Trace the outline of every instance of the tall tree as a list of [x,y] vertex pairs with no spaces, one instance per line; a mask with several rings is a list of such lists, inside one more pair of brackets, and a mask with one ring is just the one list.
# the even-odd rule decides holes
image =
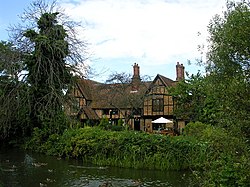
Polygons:
[[[55,130],[58,130],[58,126],[55,125],[56,120],[60,120],[63,114],[63,105],[66,103],[64,91],[69,89],[73,82],[73,73],[77,70],[76,65],[79,63],[83,63],[84,59],[81,55],[79,50],[83,47],[84,43],[77,39],[75,35],[74,28],[74,22],[71,22],[63,20],[62,12],[53,9],[54,4],[51,5],[50,9],[47,9],[43,1],[38,1],[33,4],[40,12],[38,19],[36,19],[36,28],[26,29],[23,35],[31,48],[30,52],[26,56],[24,62],[26,64],[27,76],[27,83],[29,84],[31,109],[30,118],[31,122],[36,126],[41,127],[43,124],[50,123],[55,123],[54,126],[51,124],[50,127]],[[36,16],[37,11],[34,11],[29,14],[25,14],[31,16]],[[79,46],[79,49],[74,48]]]
[[202,76],[200,72],[195,75],[193,74],[186,79],[178,83],[175,87],[171,87],[169,90],[173,96],[175,100],[175,106],[174,113],[177,119],[183,119],[187,121],[198,121],[206,123],[214,124],[216,121],[216,116],[218,109],[215,105],[216,105],[214,95],[210,93],[211,87],[210,76]]
[[211,21],[208,27],[209,35],[209,43],[207,57],[207,63],[204,65],[207,71],[207,75],[203,77],[199,75],[189,77],[189,79],[184,82],[179,83],[171,92],[176,96],[178,107],[175,111],[176,115],[180,117],[185,118],[191,121],[200,121],[214,125],[225,127],[235,133],[249,137],[250,131],[250,118],[248,114],[250,113],[250,101],[249,97],[250,93],[250,42],[249,38],[250,34],[250,2],[246,1],[235,3],[231,1],[227,1],[227,9],[222,16],[216,15]]
[[66,58],[69,53],[68,44],[66,40],[67,35],[65,30],[62,25],[58,25],[56,18],[59,13],[55,11],[55,13],[43,13],[37,23],[39,31],[38,33],[34,30],[27,30],[24,34],[25,37],[29,38],[32,43],[34,43],[34,50],[31,54],[27,55],[25,62],[27,66],[28,75],[27,80],[30,85],[30,90],[32,107],[31,120],[34,124],[40,125],[44,117],[48,118],[52,118],[62,112],[63,100],[63,89],[66,89],[70,83],[71,75],[70,69],[65,62]]
[[26,87],[20,80],[22,75],[21,73],[23,68],[23,64],[21,60],[21,53],[11,43],[2,41],[0,44],[0,104],[0,135],[0,141],[10,136],[14,137],[15,133],[19,135],[26,131],[26,126],[22,127],[18,125],[21,121],[25,121],[26,119],[24,112],[28,108],[22,102],[25,96],[24,91]]
[[[10,29],[11,36],[10,40],[21,55],[20,63],[14,63],[18,65],[22,64],[21,73],[16,79],[19,83],[12,88],[9,93],[13,93],[14,89],[18,95],[14,96],[21,102],[20,106],[26,106],[19,118],[24,119],[26,121],[18,120],[16,122],[20,128],[25,126],[30,129],[34,127],[45,127],[49,129],[49,132],[60,132],[63,128],[61,124],[65,124],[66,120],[64,112],[64,105],[68,100],[65,95],[65,93],[75,81],[75,74],[81,74],[81,70],[78,69],[80,63],[84,65],[85,59],[85,42],[81,40],[77,37],[76,29],[80,24],[70,20],[63,12],[65,12],[53,1],[50,5],[43,0],[35,0],[25,11],[21,18],[25,25],[16,25]],[[10,106],[12,97],[5,97],[4,105]],[[6,120],[1,126],[7,127],[11,126],[12,121]],[[18,108],[13,107],[12,112],[19,113]],[[9,59],[5,58],[5,64],[11,63]]]
[[243,1],[236,3],[229,1],[227,4],[227,9],[222,16],[216,15],[209,24],[209,28],[210,38],[209,37],[210,44],[208,50],[208,59],[207,70],[210,75],[212,84],[211,91],[217,98],[217,106],[220,106],[220,125],[234,130],[234,132],[240,132],[248,136],[250,132],[250,116],[249,118],[250,106],[249,98],[250,92],[250,84],[249,80],[250,72],[250,42],[249,38],[250,34],[250,1]]
[[222,16],[216,15],[211,21],[208,27],[209,33],[210,34],[209,41],[210,42],[208,56],[208,63],[207,70],[211,72],[215,72],[230,76],[233,76],[239,73],[244,73],[245,77],[249,77],[250,60],[250,48],[249,50],[250,42],[249,38],[250,30],[249,26],[250,22],[250,12],[249,10],[250,6],[250,2],[244,1],[237,3],[230,1],[227,4],[227,9]]

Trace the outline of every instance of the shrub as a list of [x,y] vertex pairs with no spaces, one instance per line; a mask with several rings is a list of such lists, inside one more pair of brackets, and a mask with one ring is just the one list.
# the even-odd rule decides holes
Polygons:
[[212,186],[216,187],[217,186],[234,187],[239,186],[246,187],[250,186],[250,175],[249,171],[250,167],[249,158],[248,158],[244,156],[238,157],[237,161],[233,156],[229,155],[224,155],[217,159],[215,161],[211,162],[211,167],[210,169],[205,171],[200,179],[202,179],[198,182],[203,186]]
[[191,122],[185,127],[184,131],[184,135],[199,137],[201,137],[203,135],[203,131],[208,127],[208,125],[200,122]]
[[118,121],[117,127],[118,126],[123,126],[124,123],[122,119],[120,118]]
[[103,129],[106,129],[109,125],[109,121],[107,117],[105,115],[105,117],[101,119],[99,126],[100,127]]
[[[40,150],[47,154],[66,157],[80,158],[100,165],[108,165],[122,167],[145,168],[151,169],[172,170],[177,170],[186,169],[193,167],[197,164],[199,155],[197,153],[202,148],[193,137],[172,137],[152,134],[150,135],[142,132],[128,131],[107,131],[97,127],[71,129],[66,129],[62,135],[52,134],[47,140],[35,145],[35,140],[38,141],[42,134],[38,133],[34,133],[35,137],[32,138],[32,142],[34,150]],[[120,126],[111,126],[117,128],[123,128]],[[195,160],[189,159],[193,157],[197,158]],[[204,155],[203,153],[201,159],[203,159]],[[33,148],[31,146],[26,148]]]
[[241,137],[234,136],[227,131],[226,129],[196,122],[197,123],[189,123],[185,130],[185,135],[195,137],[200,143],[207,144],[206,159],[203,163],[201,162],[197,165],[195,174],[197,179],[199,184],[203,186],[250,186],[250,175],[249,171],[250,167],[250,161],[249,148],[245,140]]
[[125,130],[125,127],[116,125],[111,125],[110,128],[111,131],[121,131]]

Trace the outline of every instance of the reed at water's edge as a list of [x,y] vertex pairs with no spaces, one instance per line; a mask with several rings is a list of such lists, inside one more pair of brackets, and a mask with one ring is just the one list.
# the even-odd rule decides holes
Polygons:
[[64,157],[81,158],[85,161],[89,161],[95,164],[101,165],[136,168],[142,168],[166,170],[182,170],[199,167],[204,163],[210,159],[211,151],[212,151],[209,143],[199,141],[193,137],[189,136],[182,136],[174,137],[131,131],[107,131],[96,127],[88,128],[67,129],[62,135],[53,134],[44,140],[42,130],[38,129],[34,130],[33,138],[26,144],[26,148],[32,149],[36,151],[52,155]]

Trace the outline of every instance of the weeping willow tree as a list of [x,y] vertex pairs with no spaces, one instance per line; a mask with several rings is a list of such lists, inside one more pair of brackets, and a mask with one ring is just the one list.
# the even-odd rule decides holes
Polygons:
[[[10,118],[18,118],[17,125],[20,132],[25,128],[30,130],[34,127],[42,128],[46,128],[49,133],[59,133],[64,129],[67,122],[64,110],[65,103],[70,99],[66,97],[65,93],[74,83],[77,74],[81,74],[81,71],[77,68],[79,64],[83,64],[83,66],[87,68],[84,64],[85,60],[85,42],[77,38],[76,28],[81,25],[70,20],[67,16],[63,14],[63,10],[59,8],[55,1],[49,5],[44,0],[39,0],[33,2],[24,13],[21,18],[27,24],[26,26],[18,25],[11,28],[11,41],[21,55],[20,60],[14,64],[23,64],[21,71],[18,75],[17,83],[11,90],[16,90],[16,94],[13,96],[10,95],[11,91],[4,95],[5,99],[3,102],[4,110],[0,110],[8,114],[16,114]],[[7,137],[14,133],[13,128],[13,121],[7,120],[10,116],[6,115],[6,118],[2,120],[1,128],[5,130],[1,137]],[[14,98],[18,103],[19,108],[13,107],[8,104]],[[19,85],[26,85],[21,87]]]

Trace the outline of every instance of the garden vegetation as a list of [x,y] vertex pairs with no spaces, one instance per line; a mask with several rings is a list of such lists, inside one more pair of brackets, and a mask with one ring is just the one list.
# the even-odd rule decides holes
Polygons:
[[149,134],[142,132],[137,132],[129,130],[116,130],[116,128],[108,130],[104,129],[103,126],[87,127],[82,128],[80,127],[66,129],[62,134],[52,134],[48,135],[43,129],[35,128],[33,136],[30,140],[25,143],[25,148],[57,157],[82,159],[84,162],[88,162],[103,166],[112,166],[130,168],[143,169],[176,170],[191,170],[193,174],[192,185],[213,186],[246,186],[250,185],[250,175],[249,148],[245,141],[241,138],[230,135],[225,129],[204,124],[200,122],[195,123],[189,123],[185,129],[185,134],[181,136],[167,136],[156,134]]

